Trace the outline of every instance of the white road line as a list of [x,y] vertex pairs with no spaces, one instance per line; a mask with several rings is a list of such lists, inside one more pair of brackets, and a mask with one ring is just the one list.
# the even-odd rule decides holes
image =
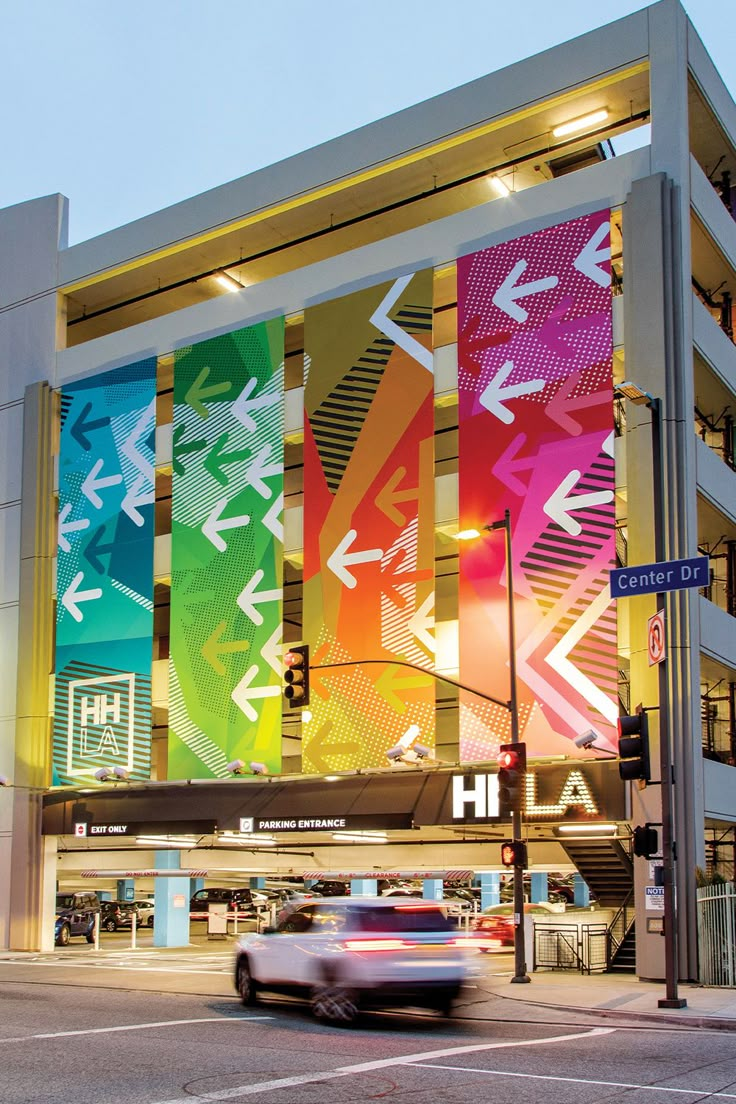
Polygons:
[[[621,1083],[579,1078],[562,1077],[540,1074],[525,1073],[457,1066],[453,1066],[431,1063],[425,1068],[442,1069],[461,1072],[471,1072],[480,1074],[516,1078],[532,1079],[545,1081],[604,1087],[612,1087],[624,1089],[639,1089],[643,1090],[694,1095],[701,1098],[704,1092],[703,1088],[682,1088],[643,1083]],[[736,1094],[717,1092],[707,1092],[707,1099],[717,1098],[736,1099]],[[424,1069],[424,1063],[408,1063]]]
[[34,1040],[49,1039],[77,1036],[82,1036],[148,1029],[152,1028],[205,1023],[243,1023],[258,1020],[271,1020],[270,1016],[227,1017],[212,1017],[153,1022],[88,1029],[82,1029],[49,1033],[40,1033],[16,1037],[4,1038],[0,1037],[0,1045],[13,1042],[22,1042]]
[[542,1045],[590,1038],[615,1032],[616,1028],[595,1028],[588,1031],[541,1039],[466,1045],[372,1061],[311,1074],[299,1075],[256,1084],[249,1083],[231,1088],[199,1095],[191,1093],[184,1097],[155,1102],[155,1104],[191,1104],[234,1099],[241,1096],[252,1095],[312,1083],[395,1066],[421,1064],[422,1060],[495,1049]]
[[24,966],[37,966],[47,968],[61,967],[62,968],[112,970],[119,972],[125,968],[134,972],[155,973],[171,973],[197,975],[204,975],[211,974],[222,978],[226,976],[222,970],[186,969],[174,967],[151,967],[144,964],[128,964],[117,963],[113,964],[73,962],[57,962],[47,963],[36,962],[20,964]]

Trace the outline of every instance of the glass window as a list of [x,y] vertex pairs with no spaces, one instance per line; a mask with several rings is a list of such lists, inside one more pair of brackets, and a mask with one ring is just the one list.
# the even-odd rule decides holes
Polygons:
[[353,910],[352,920],[357,928],[364,931],[397,932],[408,932],[413,933],[454,930],[453,924],[441,909],[422,905],[411,905],[407,903],[393,908],[361,908]]

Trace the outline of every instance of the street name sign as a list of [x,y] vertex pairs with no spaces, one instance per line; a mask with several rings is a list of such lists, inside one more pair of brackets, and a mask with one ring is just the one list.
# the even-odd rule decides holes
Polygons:
[[610,575],[611,594],[613,598],[627,597],[640,594],[655,593],[708,586],[709,580],[709,557],[699,556],[694,558],[613,569]]

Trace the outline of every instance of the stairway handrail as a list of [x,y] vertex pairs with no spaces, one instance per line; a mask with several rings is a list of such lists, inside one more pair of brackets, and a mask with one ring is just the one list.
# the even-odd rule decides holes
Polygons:
[[[624,941],[635,920],[635,911],[633,911],[631,917],[627,917],[627,911],[630,906],[634,891],[633,886],[627,894],[623,902],[613,917],[608,927],[607,938],[607,967],[610,968],[614,957]],[[620,939],[615,938],[614,929],[619,926],[623,926],[623,933]]]

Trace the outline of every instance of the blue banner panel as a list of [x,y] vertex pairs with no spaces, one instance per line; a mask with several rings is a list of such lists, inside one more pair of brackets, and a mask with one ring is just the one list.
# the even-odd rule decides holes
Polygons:
[[126,778],[143,779],[150,777],[151,737],[151,673],[153,634],[153,556],[154,534],[156,359],[152,358],[65,386],[61,393],[57,583],[56,669],[53,751],[54,784],[65,784],[93,776],[100,767],[119,768]]

